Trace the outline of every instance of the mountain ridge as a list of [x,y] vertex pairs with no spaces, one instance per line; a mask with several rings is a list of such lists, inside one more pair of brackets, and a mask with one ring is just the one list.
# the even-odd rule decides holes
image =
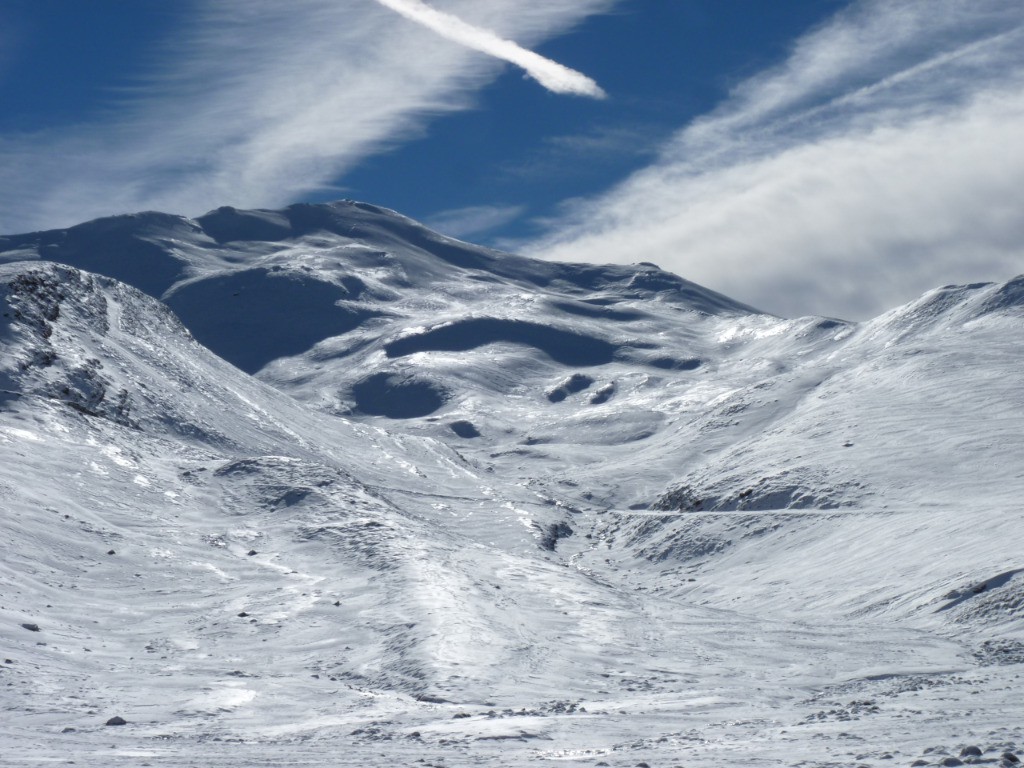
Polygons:
[[[764,315],[646,265],[630,267],[553,266],[492,252],[434,237],[391,211],[349,203],[253,213],[218,208],[204,226],[160,214],[110,219],[66,238],[73,265],[43,259],[63,247],[54,233],[0,238],[0,532],[3,536],[0,681],[6,691],[0,745],[14,765],[45,765],[73,753],[79,765],[204,762],[209,765],[363,765],[423,761],[490,765],[683,763],[696,765],[891,764],[893,756],[936,764],[974,745],[991,762],[1024,746],[1012,676],[1024,660],[1024,586],[1019,551],[1024,457],[1024,393],[1019,386],[1023,280],[939,289],[866,323]],[[141,286],[82,270],[83,264],[118,267]],[[323,228],[345,229],[343,213],[357,216],[362,239]],[[103,723],[116,715],[128,721],[115,735]]]

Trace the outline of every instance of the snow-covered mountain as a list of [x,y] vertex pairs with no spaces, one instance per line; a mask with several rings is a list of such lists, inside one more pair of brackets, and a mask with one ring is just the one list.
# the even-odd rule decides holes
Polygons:
[[867,323],[772,317],[642,262],[630,267],[552,264],[499,253],[443,237],[392,211],[344,201],[270,211],[218,210],[194,220],[154,212],[99,220],[65,230],[0,238],[0,490],[4,558],[0,562],[0,746],[11,765],[47,765],[72,755],[78,765],[263,765],[519,764],[852,765],[1010,763],[1023,744],[1019,676],[1024,658],[1024,526],[1019,505],[1024,485],[1024,281],[943,288]]

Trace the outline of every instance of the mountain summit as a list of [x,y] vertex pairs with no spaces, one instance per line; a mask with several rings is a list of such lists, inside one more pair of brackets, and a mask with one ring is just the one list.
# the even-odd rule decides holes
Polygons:
[[73,754],[78,765],[184,764],[201,758],[204,765],[527,764],[888,764],[894,759],[1012,761],[1024,740],[1015,689],[1005,682],[1024,661],[1024,590],[1019,503],[1024,487],[1024,390],[1019,385],[1024,319],[1024,280],[942,288],[866,323],[770,316],[642,262],[629,267],[547,263],[447,239],[392,211],[347,201],[265,212],[221,208],[195,220],[155,212],[101,219],[64,230],[0,237],[0,491],[3,525],[0,687],[6,691],[0,746],[13,765],[44,764]]

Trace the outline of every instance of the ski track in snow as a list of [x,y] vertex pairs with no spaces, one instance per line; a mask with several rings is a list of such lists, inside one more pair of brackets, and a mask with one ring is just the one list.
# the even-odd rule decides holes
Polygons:
[[[270,212],[216,211],[196,222],[152,213],[0,241],[0,253],[32,253],[129,280],[132,256],[157,259],[140,285],[198,324],[220,356],[246,366],[260,360],[259,341],[285,353],[246,373],[206,350],[154,299],[111,280],[36,261],[0,265],[0,536],[0,762],[14,766],[322,766],[411,765],[806,766],[998,764],[1024,749],[1022,728],[1024,411],[1021,283],[941,289],[868,323],[768,317],[647,266],[603,268],[530,262],[447,240],[381,208],[347,203]],[[254,308],[276,289],[282,298],[262,327]],[[358,384],[384,372],[369,400]]]

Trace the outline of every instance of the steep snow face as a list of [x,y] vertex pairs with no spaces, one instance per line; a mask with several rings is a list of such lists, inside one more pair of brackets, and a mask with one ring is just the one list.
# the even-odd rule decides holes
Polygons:
[[[1019,385],[1024,319],[1022,282],[944,288],[868,323],[769,317],[654,268],[543,264],[445,239],[390,211],[341,202],[274,212],[221,209],[196,220],[148,213],[1,240],[0,325],[0,495],[4,557],[0,559],[0,690],[5,690],[0,746],[13,765],[49,764],[72,753],[77,764],[359,765],[413,762],[742,765],[939,763],[971,746],[994,763],[1024,744],[1015,678],[1024,659],[1024,587],[1019,500],[1024,487],[1024,391]],[[104,727],[117,714],[129,725]]]

